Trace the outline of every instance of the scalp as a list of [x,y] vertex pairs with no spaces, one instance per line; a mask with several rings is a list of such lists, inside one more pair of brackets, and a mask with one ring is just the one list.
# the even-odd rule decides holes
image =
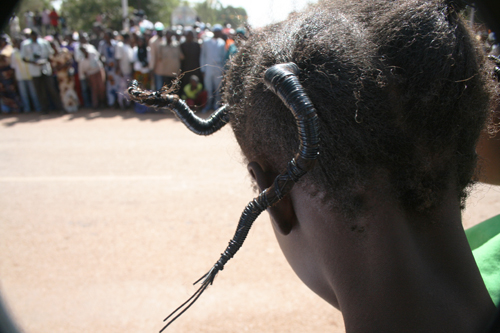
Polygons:
[[356,209],[355,191],[367,187],[376,170],[386,170],[392,182],[389,186],[405,208],[423,211],[437,205],[445,188],[451,183],[456,187],[457,200],[463,200],[472,177],[476,161],[475,146],[488,115],[489,97],[482,54],[454,8],[443,2],[370,0],[366,1],[324,1],[285,21],[256,32],[243,44],[231,63],[225,79],[224,98],[229,107],[232,126],[246,159],[264,161],[279,172],[296,152],[299,143],[293,117],[277,97],[265,88],[262,79],[266,69],[277,63],[295,62],[301,70],[300,81],[317,110],[321,128],[321,151],[317,167],[300,183],[303,187],[326,194],[326,199],[348,210]]

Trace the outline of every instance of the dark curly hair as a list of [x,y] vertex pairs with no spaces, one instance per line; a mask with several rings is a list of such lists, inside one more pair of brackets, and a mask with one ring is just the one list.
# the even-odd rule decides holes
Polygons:
[[486,69],[481,51],[454,7],[443,1],[394,1],[376,0],[350,1],[323,1],[303,13],[295,14],[286,21],[255,32],[241,44],[237,55],[232,59],[224,84],[224,102],[228,104],[234,133],[247,159],[265,161],[276,172],[281,171],[297,150],[299,142],[293,116],[273,93],[266,89],[263,80],[264,71],[274,64],[295,62],[301,70],[299,79],[317,110],[321,133],[321,150],[317,165],[298,185],[308,189],[311,194],[323,193],[327,201],[348,212],[356,212],[364,203],[357,190],[366,187],[372,177],[383,172],[390,178],[391,188],[405,209],[423,212],[439,204],[443,191],[452,184],[462,205],[472,178],[477,159],[475,148],[480,132],[488,118],[490,93],[485,77]]

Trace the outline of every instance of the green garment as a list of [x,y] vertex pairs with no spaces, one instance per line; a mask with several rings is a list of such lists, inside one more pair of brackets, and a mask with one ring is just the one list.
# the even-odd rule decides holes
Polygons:
[[184,88],[184,96],[182,97],[184,100],[189,99],[196,99],[197,95],[203,90],[203,85],[200,83],[199,82],[196,88],[197,89],[192,90],[191,88],[191,84],[186,85]]
[[465,231],[468,241],[479,269],[488,291],[494,303],[498,306],[500,306],[500,215],[497,215]]

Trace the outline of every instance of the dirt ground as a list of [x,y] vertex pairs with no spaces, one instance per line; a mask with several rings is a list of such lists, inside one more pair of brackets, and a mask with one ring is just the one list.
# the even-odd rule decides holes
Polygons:
[[[211,137],[199,137],[192,134],[170,114],[138,115],[132,112],[106,110],[101,112],[82,111],[72,115],[0,115],[0,289],[17,322],[24,332],[35,333],[56,332],[157,332],[162,326],[162,319],[190,296],[197,289],[191,285],[214,264],[232,236],[243,207],[255,196],[245,166],[229,126]],[[255,223],[244,246],[195,305],[169,328],[169,332],[344,332],[341,314],[306,288],[288,266],[274,238],[267,214],[263,214]],[[468,227],[500,212],[500,187],[480,185],[472,194],[464,215],[464,224]]]

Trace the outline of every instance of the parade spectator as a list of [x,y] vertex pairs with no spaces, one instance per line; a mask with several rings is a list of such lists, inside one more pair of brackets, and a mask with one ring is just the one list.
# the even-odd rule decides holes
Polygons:
[[137,45],[133,49],[133,59],[134,79],[140,83],[142,87],[146,89],[150,89],[150,84],[151,82],[150,77],[150,73],[149,64],[151,57],[150,47],[147,46],[144,36],[138,34],[137,39]]
[[92,44],[88,43],[88,33],[82,33],[79,37],[79,45],[75,49],[74,58],[77,63],[78,71],[78,78],[80,82],[80,88],[83,101],[84,108],[89,108],[92,106],[91,101],[90,91],[85,74],[80,71],[79,63],[84,57],[83,53],[80,50],[80,46],[84,46],[88,52],[94,53],[98,53],[96,49]]
[[50,60],[53,69],[56,75],[61,99],[63,107],[66,112],[73,113],[77,111],[79,103],[78,101],[78,97],[75,91],[75,82],[73,66],[73,57],[67,48],[61,48],[54,42],[51,43],[54,54]]
[[14,15],[9,22],[9,25],[10,35],[12,38],[16,38],[20,37],[21,33],[21,30],[18,16]]
[[208,95],[208,100],[206,105],[201,112],[204,113],[217,108],[220,104],[221,95],[220,94],[220,87],[222,79],[223,68],[225,60],[225,42],[222,38],[222,25],[217,24],[212,28],[213,37],[203,42],[200,59],[201,70],[204,74],[204,85]]
[[98,51],[104,64],[104,67],[106,75],[106,93],[108,106],[111,107],[115,104],[118,91],[118,82],[116,76],[116,61],[114,57],[115,54],[116,42],[113,37],[113,33],[111,30],[107,30],[104,35],[104,39],[99,44]]
[[2,110],[2,112],[19,112],[21,108],[21,102],[18,95],[17,95],[14,70],[10,67],[10,61],[13,50],[12,45],[10,45],[8,36],[5,34],[1,34],[0,37],[0,99]]
[[[134,53],[133,60],[134,76],[134,80],[138,81],[141,86],[146,89],[151,89],[151,79],[149,65],[151,58],[151,54],[150,49],[147,45],[146,38],[142,35],[136,35],[137,45],[133,49]],[[135,112],[140,113],[146,113],[149,108],[139,103],[135,103],[134,108]]]
[[59,16],[56,11],[55,8],[52,8],[52,10],[49,15],[51,27],[52,27],[54,33],[58,32],[59,18]]
[[151,60],[149,64],[150,69],[154,76],[154,88],[157,90],[161,89],[163,84],[162,82],[161,75],[157,74],[158,70],[159,63],[157,53],[158,46],[161,42],[163,38],[163,34],[164,26],[161,22],[157,22],[153,25],[157,35],[152,36],[149,41],[148,44],[150,48]]
[[50,28],[51,21],[50,18],[50,10],[48,9],[44,9],[42,12],[41,16],[42,18],[42,33],[45,35],[49,32]]
[[192,75],[196,75],[201,81],[202,77],[200,68],[200,64],[201,46],[195,38],[195,36],[192,30],[189,30],[186,35],[186,41],[180,45],[181,49],[184,56],[184,58],[181,63],[181,70],[184,75],[182,78],[182,89],[189,84],[191,74]]
[[33,18],[34,16],[33,12],[29,11],[26,11],[24,15],[25,23],[25,27],[31,29],[35,28],[34,27],[34,22]]
[[207,99],[207,91],[203,89],[203,85],[199,82],[199,78],[195,75],[191,75],[189,84],[184,87],[183,91],[184,93],[182,98],[184,99],[186,103],[191,109],[195,110],[199,108],[203,108],[205,106]]
[[117,66],[116,71],[119,90],[118,97],[118,102],[121,109],[125,109],[129,107],[130,103],[130,100],[127,94],[124,93],[128,87],[128,83],[132,78],[133,68],[132,66],[134,53],[133,49],[130,44],[131,39],[129,33],[123,32],[122,37],[123,41],[118,42],[116,47],[115,54],[115,58],[117,62]]
[[97,22],[94,22],[92,29],[92,34],[91,32],[90,38],[88,38],[89,43],[94,46],[94,48],[97,50],[99,48],[99,44],[102,39],[104,38],[103,34],[103,30],[101,25]]
[[36,10],[33,17],[34,27],[38,31],[42,31],[42,17],[39,11],[37,10]]
[[18,90],[22,101],[22,106],[25,113],[31,112],[30,98],[36,112],[40,112],[41,108],[32,79],[29,69],[28,64],[22,60],[20,49],[22,40],[19,38],[15,38],[13,44],[13,49],[11,57],[11,66],[15,72],[15,76],[17,83]]
[[6,34],[2,33],[1,35],[0,33],[0,54],[7,56],[9,59],[7,59],[7,65],[10,65],[10,57],[13,49],[13,46],[11,45],[9,36]]
[[50,45],[46,40],[38,37],[38,33],[36,30],[32,30],[30,37],[21,44],[21,55],[24,61],[28,63],[30,73],[41,105],[42,113],[47,115],[49,107],[49,96],[58,111],[63,109],[61,101],[57,92],[54,80],[52,78],[52,69],[49,60],[53,53],[52,47]]
[[173,39],[173,32],[169,30],[166,34],[165,39],[161,39],[161,41],[156,49],[156,53],[155,58],[157,62],[156,67],[156,72],[161,78],[162,86],[166,85],[170,86],[172,82],[180,72],[181,66],[181,61],[184,57],[181,51],[179,42]]
[[[238,50],[236,42],[233,39],[233,43],[230,44],[226,53],[226,64],[228,60],[231,59],[234,54],[236,54],[237,50]],[[237,29],[236,30],[236,36],[234,37],[237,41],[238,38],[244,38],[246,32],[244,28],[239,28]]]
[[90,87],[92,98],[92,105],[95,110],[104,104],[105,96],[104,74],[103,65],[100,60],[100,55],[91,44],[82,44],[79,49],[82,55],[82,57],[79,62],[79,72],[87,78],[89,87]]

